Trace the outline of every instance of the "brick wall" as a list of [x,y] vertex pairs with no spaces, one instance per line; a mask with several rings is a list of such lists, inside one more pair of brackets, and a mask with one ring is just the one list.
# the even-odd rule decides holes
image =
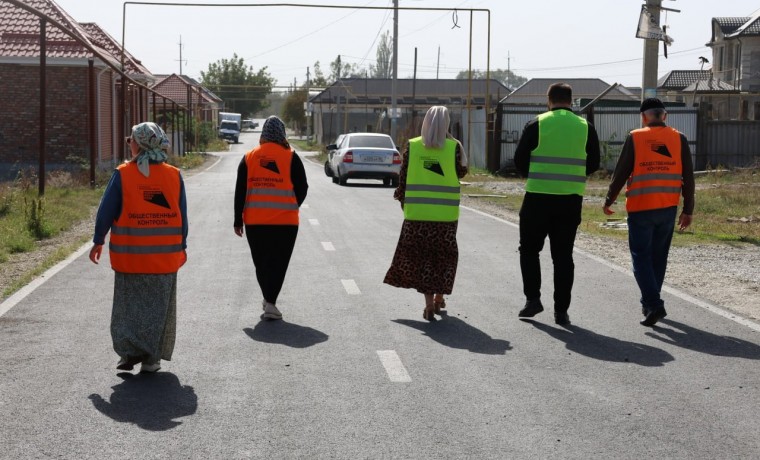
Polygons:
[[[62,169],[76,169],[82,166],[89,168],[89,91],[88,66],[51,66],[47,67],[46,160],[47,170]],[[30,167],[36,169],[39,159],[39,67],[34,65],[0,64],[0,177],[13,177],[19,169]],[[115,138],[117,97],[112,84],[113,71],[102,72],[96,68],[96,82],[99,92],[96,109],[96,156],[100,167],[111,168],[116,161],[114,149],[120,141]]]

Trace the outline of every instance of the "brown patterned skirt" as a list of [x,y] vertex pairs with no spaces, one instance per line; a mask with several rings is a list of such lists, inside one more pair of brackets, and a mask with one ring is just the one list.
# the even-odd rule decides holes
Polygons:
[[397,287],[406,288],[412,288],[423,294],[451,294],[455,278],[458,262],[458,248],[456,238],[458,222],[436,222],[404,220],[399,239],[392,263],[384,279],[384,283]]

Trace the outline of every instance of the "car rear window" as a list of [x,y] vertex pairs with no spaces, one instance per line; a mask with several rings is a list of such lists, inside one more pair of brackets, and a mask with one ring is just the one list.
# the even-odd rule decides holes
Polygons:
[[386,136],[351,136],[349,139],[349,143],[348,147],[384,148],[393,149],[395,148],[390,138]]

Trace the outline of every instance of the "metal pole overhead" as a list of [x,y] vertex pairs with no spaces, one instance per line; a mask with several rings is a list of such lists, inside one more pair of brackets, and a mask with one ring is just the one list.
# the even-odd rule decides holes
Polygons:
[[96,141],[97,117],[96,112],[96,94],[95,81],[94,58],[89,58],[88,63],[89,99],[89,139],[90,153],[89,157],[90,163],[90,186],[94,188],[95,182],[96,158],[96,152],[97,148]]
[[38,183],[38,196],[44,196],[45,190],[45,181],[46,141],[46,65],[46,19],[42,18],[40,20],[41,37],[40,42],[40,99],[39,122],[39,160]]
[[472,53],[473,31],[473,14],[470,10],[470,19],[469,42],[469,52],[468,75],[468,84],[467,111],[468,115],[467,132],[467,154],[469,159],[471,148],[471,135],[472,113],[471,109],[472,91]]
[[393,21],[393,66],[392,73],[391,96],[391,112],[390,125],[391,123],[390,135],[394,143],[397,143],[396,135],[397,131],[397,121],[396,117],[397,107],[397,89],[398,67],[398,0],[394,0]]

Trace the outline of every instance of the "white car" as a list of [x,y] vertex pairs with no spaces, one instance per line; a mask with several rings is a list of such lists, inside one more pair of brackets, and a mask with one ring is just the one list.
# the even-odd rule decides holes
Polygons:
[[342,185],[346,185],[348,179],[375,179],[382,180],[384,185],[398,186],[401,163],[401,156],[389,135],[376,133],[349,133],[339,137],[338,144],[331,144],[326,147],[328,154],[328,159],[325,165],[325,172],[332,178],[333,182]]

